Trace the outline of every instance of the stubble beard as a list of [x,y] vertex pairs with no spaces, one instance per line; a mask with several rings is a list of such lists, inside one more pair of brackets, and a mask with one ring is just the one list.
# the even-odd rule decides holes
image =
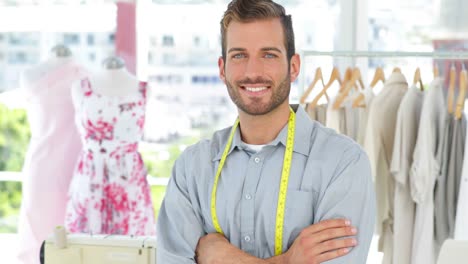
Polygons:
[[[242,111],[250,115],[256,116],[268,114],[277,108],[287,100],[289,96],[291,83],[289,74],[286,74],[286,77],[275,88],[273,82],[258,78],[254,80],[246,79],[241,80],[236,82],[235,86],[231,85],[233,84],[226,79],[226,84],[229,95],[234,104]],[[262,98],[249,98],[250,104],[248,104],[241,98],[240,93],[240,86],[245,86],[249,84],[254,84],[257,83],[267,84],[274,90],[270,99],[267,103],[262,103]]]

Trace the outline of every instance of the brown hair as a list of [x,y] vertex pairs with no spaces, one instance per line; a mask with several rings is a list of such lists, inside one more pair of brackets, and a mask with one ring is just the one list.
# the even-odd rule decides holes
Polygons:
[[248,22],[258,20],[275,18],[279,18],[283,27],[284,37],[284,42],[287,52],[288,63],[290,61],[295,52],[294,32],[293,32],[291,15],[286,15],[284,7],[270,0],[234,0],[229,3],[221,21],[221,29],[222,55],[225,62],[226,60],[226,30],[231,21]]

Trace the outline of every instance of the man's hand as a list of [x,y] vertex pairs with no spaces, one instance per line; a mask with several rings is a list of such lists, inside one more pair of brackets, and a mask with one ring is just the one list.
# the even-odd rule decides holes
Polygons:
[[303,230],[286,253],[266,260],[256,258],[244,252],[230,244],[228,240],[222,235],[217,233],[208,234],[199,240],[196,250],[196,261],[200,264],[225,263],[255,263],[302,264],[316,264],[345,255],[349,252],[348,248],[357,245],[355,238],[350,238],[338,239],[349,236],[355,236],[357,232],[355,228],[350,225],[350,222],[344,219],[335,219],[333,220],[326,220],[310,226]]
[[197,245],[196,252],[196,262],[199,264],[253,264],[280,263],[284,262],[268,262],[262,259],[257,258],[239,249],[231,244],[223,235],[216,233],[211,233],[213,234],[208,234],[200,239]]
[[207,264],[212,263],[219,258],[218,255],[222,253],[223,249],[230,246],[229,241],[222,235],[218,233],[210,233],[201,238],[200,239],[197,245],[196,252],[196,262],[199,264]]
[[351,223],[344,219],[333,219],[331,220],[326,220],[310,226],[301,231],[300,235],[296,238],[294,242],[287,252],[283,254],[283,262],[289,264],[313,264],[320,263],[345,255],[349,252],[348,248],[356,246],[357,242],[355,238],[351,238],[337,239],[349,236],[356,236],[357,230],[349,224]]

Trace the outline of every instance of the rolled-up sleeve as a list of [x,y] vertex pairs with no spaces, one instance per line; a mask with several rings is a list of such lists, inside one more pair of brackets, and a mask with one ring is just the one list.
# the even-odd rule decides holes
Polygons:
[[376,206],[374,186],[373,185],[369,160],[365,152],[358,145],[353,145],[344,152],[326,189],[319,201],[314,221],[315,223],[328,219],[345,218],[351,220],[351,225],[357,227],[358,232],[357,237],[358,244],[347,255],[325,262],[332,264],[366,263],[367,258],[370,245],[373,236],[376,214]]
[[184,153],[176,162],[173,169],[171,178],[167,187],[166,194],[161,206],[157,223],[157,263],[174,264],[195,263],[195,250],[199,239],[205,235],[200,215],[195,211],[189,196],[186,176],[186,172],[189,171],[185,162]]

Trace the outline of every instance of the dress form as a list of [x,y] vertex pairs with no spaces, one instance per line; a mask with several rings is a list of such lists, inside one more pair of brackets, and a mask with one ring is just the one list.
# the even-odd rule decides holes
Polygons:
[[101,68],[80,81],[75,83],[72,89],[72,97],[75,110],[75,123],[81,135],[83,146],[69,190],[68,203],[66,213],[65,228],[72,233],[114,234],[133,235],[155,235],[154,215],[149,186],[146,179],[147,173],[138,149],[138,142],[142,138],[145,116],[146,94],[146,84],[140,82],[126,70],[123,60],[116,57],[112,57],[105,60]]
[[125,62],[121,58],[117,57],[109,57],[103,61],[101,71],[98,71],[95,75],[90,77],[90,81],[94,86],[98,92],[104,95],[109,96],[126,96],[131,94],[138,93],[138,85],[139,83],[136,77],[129,73],[125,66]]
[[39,64],[24,71],[21,75],[20,79],[21,87],[25,88],[30,87],[40,78],[48,73],[52,70],[57,68],[65,64],[73,61],[73,55],[69,48],[63,45],[55,45],[50,51],[48,58],[44,61]]
[[22,189],[22,201],[18,229],[19,246],[16,260],[20,263],[34,264],[39,263],[39,251],[41,244],[53,231],[55,227],[64,223],[67,194],[68,187],[73,173],[73,167],[78,157],[81,146],[78,132],[73,123],[74,113],[71,98],[71,87],[74,82],[86,76],[85,70],[73,60],[71,52],[66,52],[66,47],[52,49],[45,61],[23,72],[21,78],[22,91],[27,99],[27,109],[28,119],[31,131],[31,138],[25,158],[22,171],[23,182]]

